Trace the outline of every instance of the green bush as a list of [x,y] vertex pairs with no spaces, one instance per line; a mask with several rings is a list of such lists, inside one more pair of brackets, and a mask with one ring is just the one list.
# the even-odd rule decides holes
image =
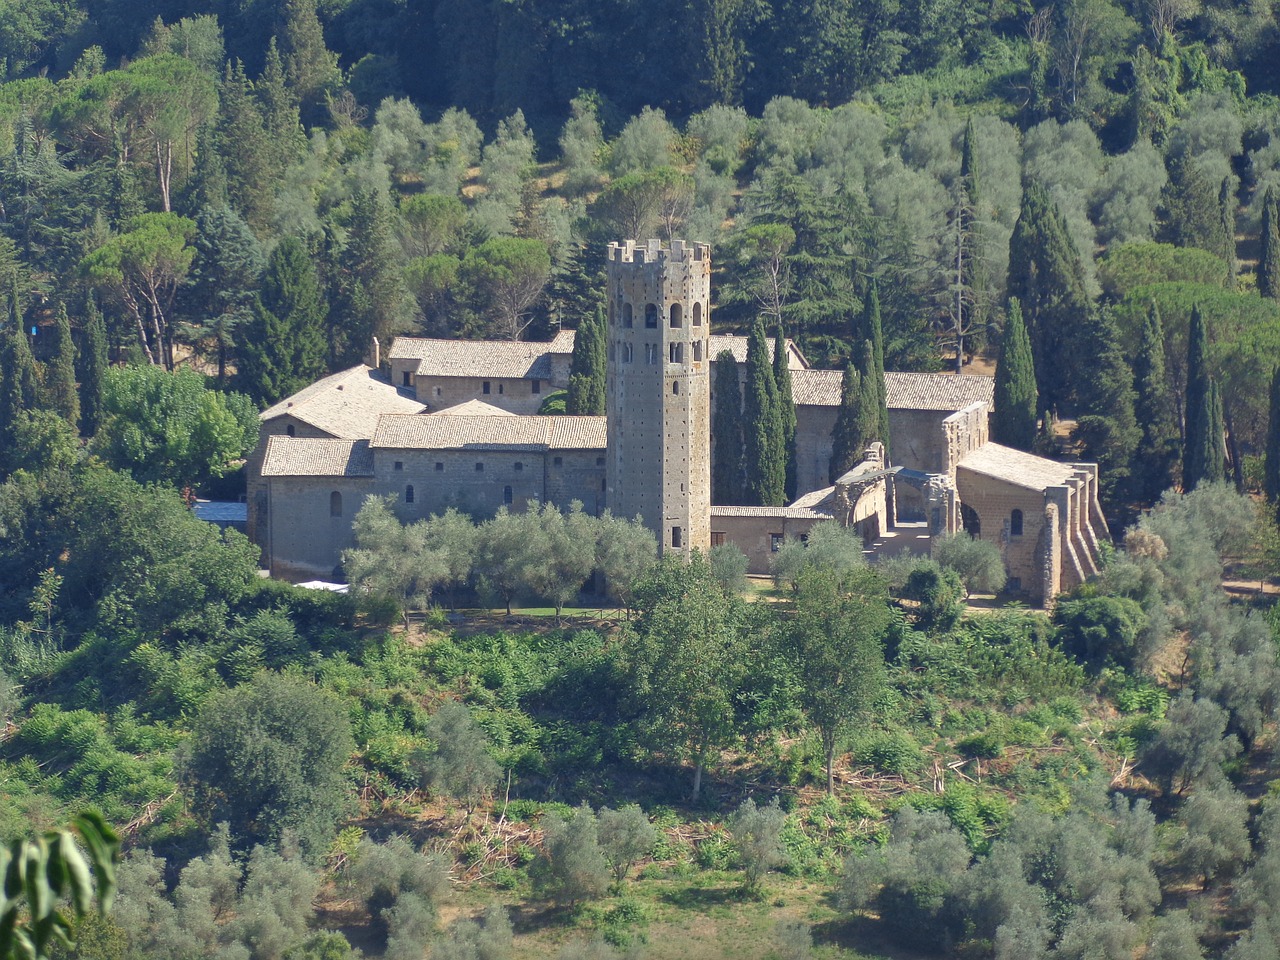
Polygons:
[[853,750],[853,757],[857,762],[871,765],[882,771],[905,777],[918,773],[925,766],[925,757],[918,743],[908,734],[902,731],[872,732],[859,739]]

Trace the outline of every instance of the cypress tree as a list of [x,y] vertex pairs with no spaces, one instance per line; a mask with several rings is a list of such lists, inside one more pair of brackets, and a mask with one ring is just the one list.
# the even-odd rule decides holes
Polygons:
[[56,318],[54,356],[46,368],[45,389],[46,405],[65,419],[74,427],[79,427],[80,406],[76,383],[75,348],[65,304],[59,303]]
[[784,326],[779,322],[775,338],[773,370],[777,390],[779,415],[782,428],[782,443],[785,460],[785,502],[790,503],[797,496],[797,451],[796,444],[797,416],[793,398],[792,381],[789,367]]
[[1195,308],[1192,313],[1189,334],[1184,420],[1183,489],[1189,491],[1205,478],[1211,466],[1205,455],[1212,445],[1210,440],[1212,404],[1210,396],[1211,379],[1206,368],[1206,348],[1204,324],[1199,309]]
[[1085,458],[1099,463],[1101,495],[1107,505],[1114,508],[1124,501],[1131,491],[1129,480],[1132,458],[1142,435],[1135,416],[1134,375],[1120,348],[1118,335],[1107,310],[1099,310],[1094,313],[1082,334],[1091,347],[1093,358],[1089,377],[1082,379],[1080,393],[1081,415],[1077,419],[1076,438],[1081,441]]
[[1258,290],[1263,297],[1280,300],[1280,218],[1274,188],[1268,186],[1263,205],[1257,280]]
[[1171,390],[1166,373],[1163,323],[1154,301],[1145,319],[1140,345],[1133,366],[1136,391],[1135,414],[1142,427],[1142,435],[1134,459],[1133,473],[1135,495],[1144,502],[1153,503],[1176,482],[1179,460],[1181,455],[1176,414]]
[[1085,366],[1083,356],[1088,346],[1076,332],[1087,321],[1090,307],[1080,256],[1068,232],[1065,221],[1043,188],[1033,184],[1026,192],[1021,212],[1011,237],[1007,296],[1020,299],[1031,344],[1041,408],[1051,410],[1074,396],[1074,379]]
[[1218,199],[1219,215],[1218,248],[1210,252],[1217,253],[1227,265],[1226,287],[1231,290],[1236,289],[1236,276],[1237,268],[1235,234],[1235,211],[1236,203],[1229,178],[1224,178],[1220,187]]
[[743,444],[742,399],[736,361],[731,351],[725,350],[716,355],[715,364],[712,463],[712,503],[724,505],[739,503],[742,493],[742,456]]
[[772,506],[782,504],[785,494],[786,471],[782,421],[779,408],[777,388],[769,358],[767,342],[762,321],[758,317],[748,341],[746,390],[743,409],[745,488],[745,498],[750,504]]
[[109,363],[107,336],[104,320],[91,291],[86,299],[84,337],[83,348],[80,352],[80,399],[82,436],[91,437],[96,433],[101,423],[103,403],[103,387]]
[[[234,64],[227,62],[221,84],[219,116],[216,127],[215,151],[225,164],[225,176],[235,187],[231,197],[238,212],[256,229],[261,231],[268,227],[273,209],[277,170],[273,161],[280,147],[270,142],[261,108],[242,64],[237,60]],[[213,201],[210,206],[219,206],[227,200]]]
[[1037,427],[1038,397],[1031,346],[1026,330],[1019,301],[1015,298],[1010,301],[995,374],[994,391],[994,414],[992,420],[993,438],[1000,443],[1029,452],[1034,445]]
[[[0,436],[8,441],[18,414],[24,410],[34,409],[38,402],[39,381],[35,361],[31,353],[26,333],[18,326],[11,323],[4,332],[3,355],[0,365]],[[12,315],[18,313],[14,308]]]
[[1265,457],[1264,490],[1279,523],[1280,521],[1280,366],[1273,375],[1270,388],[1269,418]]
[[245,391],[262,403],[272,403],[302,388],[324,373],[327,350],[325,331],[327,311],[314,265],[306,248],[298,238],[286,237],[277,246],[269,258],[259,294],[253,305],[253,316],[247,325],[241,349],[241,378]]
[[[987,295],[990,277],[981,228],[983,204],[981,174],[976,153],[975,135],[972,113],[967,120],[962,146],[959,207],[962,220],[961,228],[967,250],[961,281],[969,290],[969,320],[964,326],[969,332],[965,338],[974,353],[979,352],[985,343],[988,324],[986,314]],[[958,364],[963,360],[962,356],[957,356]]]
[[567,412],[571,414],[599,415],[605,413],[606,326],[602,310],[598,308],[593,316],[584,317],[576,332],[571,362],[568,391]]
[[870,341],[872,346],[874,379],[878,392],[877,400],[878,418],[877,433],[888,451],[890,438],[886,388],[885,383],[885,360],[884,337],[877,280],[872,279],[868,289],[859,323],[855,330],[854,343],[856,352],[856,344],[864,340]]
[[1204,449],[1203,456],[1203,472],[1198,482],[1212,483],[1226,480],[1225,444],[1225,434],[1221,393],[1216,380],[1209,378],[1204,415],[1203,420],[1206,428],[1203,434]]
[[874,351],[869,341],[864,341],[860,361],[857,365],[851,363],[846,369],[842,385],[841,401],[833,431],[833,450],[829,468],[829,479],[832,483],[862,460],[867,447],[878,438],[877,390],[871,370],[874,366]]

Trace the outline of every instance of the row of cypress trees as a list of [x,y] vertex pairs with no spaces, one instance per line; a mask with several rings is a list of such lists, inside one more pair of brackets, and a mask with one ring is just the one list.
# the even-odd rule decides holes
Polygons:
[[833,431],[833,451],[829,466],[829,479],[832,483],[863,459],[867,447],[879,440],[888,450],[890,438],[884,363],[884,342],[877,283],[873,281],[869,288],[861,314],[855,322],[852,339],[858,352],[845,370],[842,382],[841,401]]

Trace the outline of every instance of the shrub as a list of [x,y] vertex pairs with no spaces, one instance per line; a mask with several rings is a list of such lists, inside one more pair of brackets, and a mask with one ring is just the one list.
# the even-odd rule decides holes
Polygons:
[[764,876],[770,869],[786,865],[788,858],[780,837],[787,816],[776,798],[766,807],[758,807],[752,798],[745,799],[728,823],[733,845],[745,874],[747,891],[757,891]]
[[944,568],[951,569],[959,576],[967,591],[988,594],[998,593],[1004,588],[1007,576],[998,546],[988,541],[975,539],[964,531],[954,535],[938,538],[933,541],[933,558]]

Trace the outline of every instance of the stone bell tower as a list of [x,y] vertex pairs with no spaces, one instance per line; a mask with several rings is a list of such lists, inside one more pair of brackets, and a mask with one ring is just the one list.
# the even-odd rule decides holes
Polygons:
[[676,552],[687,556],[694,548],[706,553],[710,548],[710,249],[708,244],[673,240],[668,248],[656,239],[642,245],[630,240],[609,245],[607,267],[607,500],[614,515],[629,519],[639,515],[656,536],[662,553]]

